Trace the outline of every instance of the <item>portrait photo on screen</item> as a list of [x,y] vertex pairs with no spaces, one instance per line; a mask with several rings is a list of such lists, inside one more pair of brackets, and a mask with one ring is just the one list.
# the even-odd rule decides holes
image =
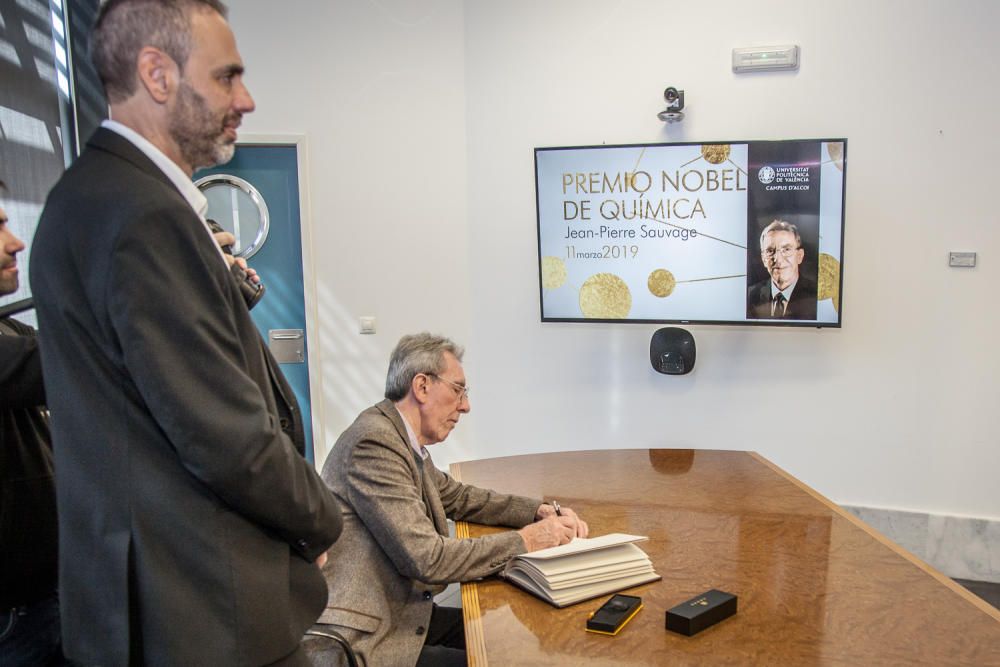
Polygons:
[[749,153],[750,183],[748,202],[747,315],[748,319],[816,320],[818,263],[817,258],[820,210],[820,142],[764,142],[751,145]]

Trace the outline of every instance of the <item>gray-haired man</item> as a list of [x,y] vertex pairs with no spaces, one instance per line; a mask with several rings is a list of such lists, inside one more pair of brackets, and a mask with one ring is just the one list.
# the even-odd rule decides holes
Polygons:
[[[474,579],[494,573],[515,555],[568,542],[575,536],[587,536],[587,525],[565,506],[558,517],[553,507],[537,499],[501,494],[459,483],[434,466],[426,447],[445,440],[470,405],[462,361],[463,349],[446,338],[425,334],[402,337],[391,356],[384,401],[364,411],[337,441],[321,473],[344,507],[344,528],[340,539],[330,551],[325,573],[330,590],[328,606],[320,620],[345,636],[368,665],[466,665],[460,611],[434,606],[433,597],[449,583]],[[474,539],[449,538],[446,518],[522,528]]]
[[801,274],[800,267],[805,257],[800,234],[796,226],[786,221],[776,219],[764,228],[760,237],[761,260],[769,274],[769,278],[748,287],[747,317],[751,319],[783,319],[812,320],[816,318],[817,300],[817,290],[815,281]]

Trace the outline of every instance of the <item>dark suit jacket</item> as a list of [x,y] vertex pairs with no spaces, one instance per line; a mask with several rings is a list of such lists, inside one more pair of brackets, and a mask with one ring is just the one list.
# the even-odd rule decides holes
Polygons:
[[269,373],[269,359],[236,284],[200,220],[166,176],[131,143],[110,130],[100,128],[49,195],[33,244],[30,272],[42,337],[42,359],[55,448],[60,539],[60,580],[64,645],[68,657],[88,665],[246,665],[273,662],[296,650],[302,634],[322,610],[327,593],[319,569],[311,562],[339,536],[341,522],[337,502],[282,428],[280,392]]
[[524,544],[517,532],[507,531],[474,539],[449,538],[447,518],[494,525],[523,526],[533,521],[541,500],[497,493],[458,482],[435,467],[431,459],[419,460],[408,441],[403,420],[391,401],[386,400],[364,411],[336,442],[323,468],[323,478],[331,487],[344,507],[344,533],[334,546],[324,570],[330,588],[328,605],[320,620],[343,634],[369,667],[409,667],[415,664],[426,637],[434,595],[444,590],[446,583],[475,579],[498,571],[511,557],[524,552]]
[[[788,302],[783,318],[773,317],[775,319],[815,320],[817,312],[817,288],[815,282],[800,274],[799,278]],[[771,280],[769,276],[768,278],[751,286],[748,290],[747,305],[747,319],[772,319],[771,310]]]
[[49,430],[44,413],[45,394],[37,339],[33,328],[12,319],[0,319],[0,613],[22,605],[34,603],[52,594],[56,590],[57,560],[57,533],[53,460]]

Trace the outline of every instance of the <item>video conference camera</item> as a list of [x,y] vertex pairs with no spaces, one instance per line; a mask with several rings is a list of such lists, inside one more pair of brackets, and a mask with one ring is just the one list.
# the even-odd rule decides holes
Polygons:
[[658,113],[658,118],[662,121],[669,123],[678,122],[683,120],[684,96],[684,91],[673,87],[667,87],[664,92],[664,98],[667,104],[666,109]]

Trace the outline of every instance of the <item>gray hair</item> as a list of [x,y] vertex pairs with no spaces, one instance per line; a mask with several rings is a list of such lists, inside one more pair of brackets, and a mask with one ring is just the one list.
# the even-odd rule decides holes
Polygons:
[[385,398],[394,401],[402,400],[409,391],[414,377],[418,374],[440,374],[445,368],[444,352],[449,352],[461,362],[465,349],[448,338],[427,333],[404,335],[397,344],[391,355],[386,381]]
[[760,236],[759,245],[763,249],[765,236],[770,233],[783,231],[793,233],[795,238],[796,246],[801,249],[802,245],[801,238],[797,227],[793,224],[777,218],[765,227]]
[[136,61],[142,48],[151,46],[165,52],[183,70],[191,51],[191,30],[190,13],[196,9],[213,11],[226,18],[228,10],[221,0],[106,0],[99,11],[91,37],[90,50],[92,59],[110,103],[122,102],[132,96],[137,88]]

